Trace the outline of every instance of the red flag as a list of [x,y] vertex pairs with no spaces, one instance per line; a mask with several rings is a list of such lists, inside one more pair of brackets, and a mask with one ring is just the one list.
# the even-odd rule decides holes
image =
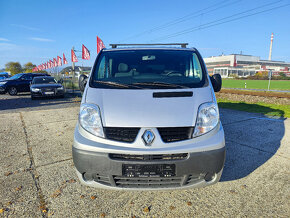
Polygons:
[[50,69],[50,65],[48,60],[46,64],[48,69],[49,67]]
[[57,56],[57,64],[58,66],[62,66],[62,64],[61,57]]
[[42,70],[46,69],[44,68],[44,64],[41,64],[41,70]]
[[64,52],[63,54],[63,62],[64,66],[65,64],[69,64],[68,63],[65,57]]
[[71,61],[74,62],[78,62],[78,60],[73,49],[71,51]]
[[49,63],[50,61],[50,68],[54,67],[53,66],[53,63],[50,59]]
[[54,57],[53,59],[53,66],[56,67],[57,67],[57,61]]
[[89,60],[90,58],[90,53],[88,49],[83,45],[82,46],[82,59]]
[[104,47],[105,49],[105,46],[102,40],[97,36],[97,55]]

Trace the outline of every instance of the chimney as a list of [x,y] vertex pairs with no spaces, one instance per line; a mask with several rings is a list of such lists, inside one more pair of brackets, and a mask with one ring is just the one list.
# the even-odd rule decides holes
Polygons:
[[271,60],[272,54],[273,38],[273,32],[271,35],[271,42],[270,47],[269,56],[268,60]]

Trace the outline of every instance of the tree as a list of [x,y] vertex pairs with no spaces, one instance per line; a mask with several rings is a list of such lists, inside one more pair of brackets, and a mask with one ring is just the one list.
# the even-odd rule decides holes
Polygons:
[[5,70],[10,72],[13,75],[20,73],[22,73],[23,70],[21,64],[18,62],[7,62],[9,63],[5,64]]
[[32,64],[32,62],[29,62],[27,63],[23,66],[25,74],[26,73],[31,73],[33,68],[37,65]]

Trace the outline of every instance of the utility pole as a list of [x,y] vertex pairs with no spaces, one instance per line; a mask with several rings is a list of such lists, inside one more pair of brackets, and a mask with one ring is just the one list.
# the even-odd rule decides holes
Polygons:
[[268,75],[269,79],[268,86],[268,92],[270,89],[270,83],[272,75],[272,71],[270,70],[269,69]]

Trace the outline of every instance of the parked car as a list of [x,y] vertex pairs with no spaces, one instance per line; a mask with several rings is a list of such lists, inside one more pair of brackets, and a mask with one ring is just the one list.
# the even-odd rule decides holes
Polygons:
[[9,79],[9,74],[5,72],[1,72],[0,75],[0,81],[3,80],[7,79],[8,77]]
[[41,77],[35,77],[32,82],[30,88],[31,95],[31,99],[34,99],[38,97],[64,97],[64,87],[60,84],[56,82],[56,81],[53,77],[49,76],[43,76]]
[[21,73],[13,76],[4,80],[0,81],[0,92],[1,94],[5,94],[7,92],[11,95],[16,95],[21,92],[29,92],[30,90],[30,85],[34,77],[43,76],[49,76],[48,74],[38,73]]
[[214,92],[221,90],[221,78],[219,74],[209,77],[203,60],[199,52],[193,48],[184,48],[186,44],[181,44],[181,48],[163,47],[150,47],[142,48],[137,46],[133,47],[120,48],[116,45],[112,45],[112,49],[103,49],[98,55],[96,59],[85,88],[80,108],[79,119],[74,132],[74,140],[72,148],[74,165],[79,179],[83,184],[99,188],[118,189],[179,189],[201,187],[214,184],[218,182],[222,174],[225,158],[225,143],[224,132],[219,115],[219,111]]

